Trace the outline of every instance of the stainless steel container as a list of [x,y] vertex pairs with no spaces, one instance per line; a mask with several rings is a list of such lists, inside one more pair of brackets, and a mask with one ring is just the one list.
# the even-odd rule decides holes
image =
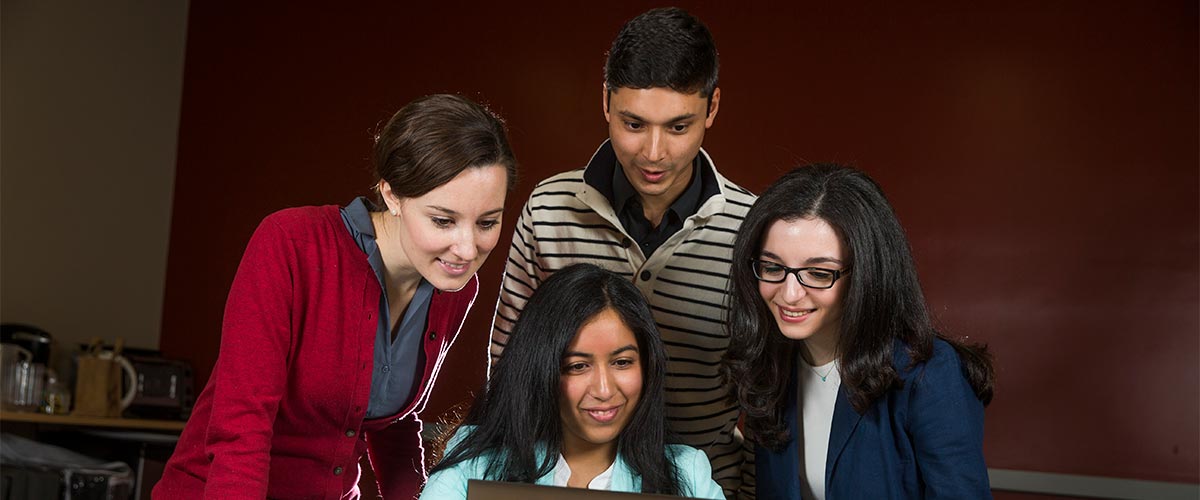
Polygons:
[[33,354],[19,345],[3,343],[0,347],[0,404],[5,410],[20,411],[37,411],[42,403],[45,374],[45,366],[39,363],[33,363]]

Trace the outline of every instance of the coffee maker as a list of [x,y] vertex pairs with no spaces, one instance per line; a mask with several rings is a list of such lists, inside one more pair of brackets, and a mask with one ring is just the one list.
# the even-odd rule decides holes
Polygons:
[[40,364],[44,367],[49,363],[53,338],[49,333],[41,329],[27,324],[11,323],[0,324],[0,342],[18,345],[31,353],[33,363]]

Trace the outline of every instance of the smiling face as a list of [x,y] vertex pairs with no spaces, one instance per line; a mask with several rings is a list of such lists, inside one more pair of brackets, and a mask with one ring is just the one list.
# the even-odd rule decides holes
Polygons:
[[613,309],[609,308],[600,312],[584,324],[569,345],[562,359],[560,381],[560,416],[564,431],[563,455],[567,457],[600,447],[615,455],[616,440],[629,421],[638,404],[642,389],[642,361],[635,336]]
[[[819,364],[830,359],[818,359],[833,355],[837,341],[842,311],[843,291],[850,277],[839,279],[830,289],[814,289],[802,286],[794,275],[790,275],[781,283],[759,282],[759,291],[785,337],[796,340],[805,340],[816,359]],[[793,268],[814,267],[841,270],[847,267],[846,258],[841,240],[835,229],[821,218],[803,218],[790,221],[776,220],[767,228],[759,259]]]
[[721,89],[714,89],[711,101],[699,93],[685,94],[670,89],[657,87],[645,89],[619,88],[610,92],[605,88],[605,118],[608,123],[612,147],[625,175],[646,204],[669,205],[685,190],[692,176],[692,162],[698,153],[706,131],[714,122],[718,108]]
[[465,286],[497,244],[501,229],[501,219],[507,188],[507,173],[503,166],[494,165],[466,169],[453,179],[421,196],[413,198],[397,198],[385,181],[380,184],[388,209],[395,217],[386,216],[388,226],[382,231],[378,231],[381,248],[385,245],[397,245],[402,251],[393,262],[388,262],[388,252],[384,252],[386,265],[392,273],[392,267],[413,269],[439,290],[457,290]]

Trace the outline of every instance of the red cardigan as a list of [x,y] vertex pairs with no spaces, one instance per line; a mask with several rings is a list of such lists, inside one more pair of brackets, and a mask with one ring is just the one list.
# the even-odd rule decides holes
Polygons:
[[419,387],[407,408],[392,417],[364,421],[371,385],[374,346],[381,287],[365,256],[347,231],[336,205],[287,209],[268,216],[251,237],[226,302],[219,358],[159,483],[154,487],[153,498],[306,498],[337,499],[358,497],[359,459],[367,449],[382,494],[389,499],[412,499],[425,477],[417,413],[423,409],[447,351],[455,339],[478,291],[477,276],[458,292],[436,291],[431,300],[421,356],[424,368]]

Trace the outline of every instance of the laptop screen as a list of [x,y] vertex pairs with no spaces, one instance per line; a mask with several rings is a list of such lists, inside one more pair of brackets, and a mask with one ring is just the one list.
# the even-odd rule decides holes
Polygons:
[[548,486],[519,483],[501,482],[477,480],[468,481],[467,500],[606,500],[659,499],[677,499],[681,497],[653,494],[633,493]]

